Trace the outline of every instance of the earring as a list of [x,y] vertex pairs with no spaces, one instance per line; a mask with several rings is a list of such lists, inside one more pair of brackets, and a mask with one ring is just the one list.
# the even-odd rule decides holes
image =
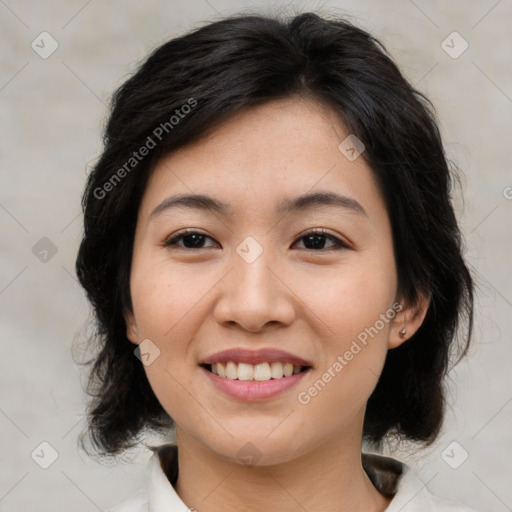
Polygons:
[[403,329],[399,331],[400,336],[403,337],[405,336],[407,332],[406,328],[403,328]]

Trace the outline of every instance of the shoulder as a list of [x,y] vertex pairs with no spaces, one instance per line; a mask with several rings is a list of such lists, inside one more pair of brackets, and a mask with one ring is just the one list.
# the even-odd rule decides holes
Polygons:
[[140,488],[135,492],[123,501],[115,506],[106,510],[105,512],[149,512],[148,499],[146,489]]
[[374,484],[383,494],[392,497],[391,501],[385,512],[479,512],[460,503],[449,501],[436,496],[429,491],[427,487],[410,467],[404,463],[390,457],[384,457],[383,455],[363,453],[363,467]]
[[190,512],[190,510],[183,502],[173,487],[177,478],[178,470],[177,446],[173,444],[167,444],[149,448],[153,452],[146,464],[146,472],[145,485],[138,489],[121,503],[107,510],[106,512],[146,512],[160,510],[164,510],[167,512]]
[[[431,493],[427,487],[413,471],[412,469],[406,466],[404,473],[398,485],[398,490],[396,495],[392,502],[399,506],[396,510],[400,510],[403,512],[478,512],[462,503],[448,500],[437,496]],[[394,512],[396,508],[389,507],[389,512]]]
[[428,511],[432,510],[434,512],[481,512],[474,509],[470,508],[463,504],[458,502],[454,502],[443,499],[433,495],[429,493],[431,507]]

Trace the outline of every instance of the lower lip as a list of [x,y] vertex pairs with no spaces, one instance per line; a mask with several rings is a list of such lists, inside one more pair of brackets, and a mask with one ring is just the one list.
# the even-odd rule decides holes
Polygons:
[[219,376],[202,367],[200,368],[218,389],[228,395],[237,399],[245,401],[261,401],[272,398],[289,389],[299,382],[309,371],[309,369],[290,376],[277,379],[271,379],[267,381],[246,381],[234,380]]

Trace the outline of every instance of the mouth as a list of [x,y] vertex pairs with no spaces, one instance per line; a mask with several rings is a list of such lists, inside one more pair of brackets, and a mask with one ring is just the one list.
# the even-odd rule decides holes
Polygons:
[[210,356],[203,360],[199,365],[214,387],[233,398],[246,401],[260,401],[272,398],[291,388],[309,372],[313,367],[312,363],[292,354],[277,349],[266,349],[255,351],[244,349],[230,349]]
[[282,379],[305,371],[312,367],[305,365],[297,365],[277,361],[273,362],[264,362],[256,364],[252,364],[232,361],[226,362],[219,362],[211,364],[201,364],[201,366],[213,374],[225,379],[244,381],[256,381],[261,382],[268,381],[272,379]]

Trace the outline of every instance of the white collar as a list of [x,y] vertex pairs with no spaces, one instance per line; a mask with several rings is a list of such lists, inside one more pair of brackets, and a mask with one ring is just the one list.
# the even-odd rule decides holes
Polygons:
[[[364,469],[374,484],[380,491],[394,497],[385,512],[476,512],[464,506],[447,501],[433,496],[422,482],[407,465],[395,459],[374,454],[363,453],[362,457]],[[174,483],[177,476],[177,447],[173,444],[167,444],[152,448],[153,454],[147,463],[146,474],[146,490],[141,489],[117,507],[108,512],[191,512],[176,492],[171,481]]]
[[164,445],[155,451],[147,463],[146,476],[146,483],[148,498],[149,512],[189,512],[190,509],[184,504],[167,477],[162,468],[160,457],[163,451]]

